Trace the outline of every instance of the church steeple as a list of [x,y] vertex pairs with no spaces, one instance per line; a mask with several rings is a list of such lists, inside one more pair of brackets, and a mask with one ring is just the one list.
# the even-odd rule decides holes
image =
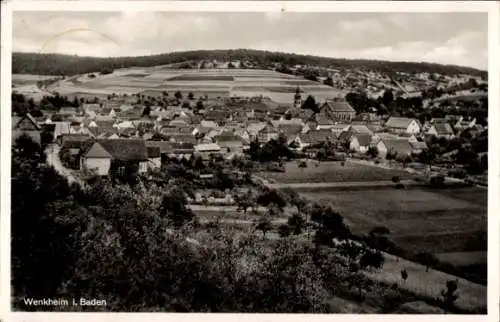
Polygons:
[[301,90],[297,85],[296,92],[294,98],[294,107],[296,108],[300,108],[302,104]]

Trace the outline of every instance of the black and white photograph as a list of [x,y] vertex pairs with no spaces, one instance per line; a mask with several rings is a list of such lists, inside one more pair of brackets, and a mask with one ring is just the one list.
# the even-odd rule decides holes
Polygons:
[[405,13],[376,10],[361,12],[279,10],[269,11],[205,11],[129,10],[117,4],[114,10],[12,10],[11,79],[8,106],[2,103],[3,130],[8,132],[10,147],[2,146],[2,159],[8,154],[10,170],[2,166],[2,176],[9,175],[9,209],[10,227],[10,250],[10,311],[17,312],[269,313],[485,315],[498,308],[488,308],[488,125],[499,121],[488,117],[489,4],[473,12],[411,11],[414,2]]

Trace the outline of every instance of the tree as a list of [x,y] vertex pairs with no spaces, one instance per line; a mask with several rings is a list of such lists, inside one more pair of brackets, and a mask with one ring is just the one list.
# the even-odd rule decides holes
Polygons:
[[367,251],[361,256],[360,261],[360,267],[363,268],[367,268],[372,267],[376,269],[380,269],[383,266],[384,260],[383,254],[378,251],[375,252],[371,251]]
[[148,105],[146,105],[142,113],[143,118],[145,116],[150,116],[151,111],[151,107]]
[[334,85],[333,80],[331,76],[328,76],[324,81],[323,83],[328,86],[329,86],[333,87]]
[[318,107],[315,99],[312,95],[308,95],[308,96],[304,102],[301,107],[303,109],[307,109],[311,110],[315,112],[318,112]]
[[282,225],[280,225],[278,229],[278,234],[279,232],[280,237],[285,238],[291,235],[290,227],[288,225],[284,224]]
[[167,219],[172,223],[174,227],[178,228],[193,220],[194,219],[194,215],[190,209],[186,207],[187,203],[187,200],[183,190],[177,187],[174,187],[163,196],[162,202],[160,208],[160,213],[163,217]]
[[307,162],[305,160],[301,160],[303,161],[300,161],[298,167],[302,170],[305,168],[307,168]]
[[317,223],[319,227],[315,234],[314,239],[315,243],[332,246],[334,238],[343,239],[349,238],[352,235],[347,225],[344,223],[343,218],[339,213],[334,210],[330,206],[326,206],[315,204],[311,210],[311,220],[316,223]]
[[182,93],[180,91],[176,91],[174,94],[174,97],[179,100],[181,100],[183,97]]
[[417,257],[419,262],[426,267],[426,272],[428,272],[430,267],[436,265],[438,262],[438,260],[434,255],[427,252],[422,252],[417,255]]
[[275,204],[279,209],[281,211],[283,211],[283,209],[286,205],[286,201],[283,196],[279,191],[273,189],[269,189],[261,193],[257,198],[257,203],[265,207],[267,207],[271,205],[271,204]]
[[401,270],[401,276],[404,282],[406,282],[406,281],[408,278],[408,273],[406,269],[402,269],[404,270]]
[[379,152],[377,148],[372,146],[370,147],[369,147],[366,153],[369,156],[373,158],[376,158],[378,156]]
[[382,101],[384,105],[389,106],[394,100],[394,96],[392,91],[388,89],[386,90],[385,90],[382,97]]
[[190,100],[194,100],[194,94],[191,92],[189,92],[188,95],[188,99]]
[[303,217],[298,214],[295,214],[288,218],[288,226],[292,228],[293,232],[294,235],[298,235],[302,233],[302,231],[306,224],[306,222]]
[[459,297],[456,291],[457,291],[458,287],[458,280],[448,280],[446,283],[446,289],[445,289],[441,291],[442,299],[443,302],[446,308],[451,309],[455,308],[454,307],[455,302],[458,298]]
[[267,232],[271,230],[272,230],[272,226],[271,221],[266,218],[264,218],[260,220],[256,227],[256,230],[260,230],[261,231],[263,235],[263,239],[264,239]]
[[391,179],[392,182],[395,183],[399,183],[400,181],[400,177],[398,176],[393,176]]

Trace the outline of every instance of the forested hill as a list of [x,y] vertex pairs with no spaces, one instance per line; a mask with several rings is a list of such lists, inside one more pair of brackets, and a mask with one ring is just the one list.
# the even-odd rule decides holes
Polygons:
[[452,65],[445,65],[429,63],[401,62],[394,62],[371,60],[349,59],[330,58],[277,52],[241,49],[235,50],[208,50],[177,52],[148,56],[99,58],[95,57],[85,57],[56,54],[22,53],[13,53],[12,64],[12,74],[69,75],[82,74],[92,72],[97,72],[103,69],[112,69],[132,67],[148,67],[190,61],[213,60],[223,61],[236,60],[247,61],[260,68],[268,66],[274,63],[281,63],[285,65],[292,66],[296,64],[335,68],[355,68],[387,72],[406,72],[410,73],[419,72],[439,73],[448,75],[463,74],[487,77],[487,72],[471,68]]

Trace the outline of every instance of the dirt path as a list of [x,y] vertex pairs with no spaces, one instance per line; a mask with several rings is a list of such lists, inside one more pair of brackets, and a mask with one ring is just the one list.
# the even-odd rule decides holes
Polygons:
[[76,183],[84,187],[84,182],[78,178],[76,178],[70,170],[64,167],[59,157],[60,146],[53,144],[49,145],[45,151],[47,156],[47,163],[53,167],[58,173],[66,178],[70,184],[72,183]]

